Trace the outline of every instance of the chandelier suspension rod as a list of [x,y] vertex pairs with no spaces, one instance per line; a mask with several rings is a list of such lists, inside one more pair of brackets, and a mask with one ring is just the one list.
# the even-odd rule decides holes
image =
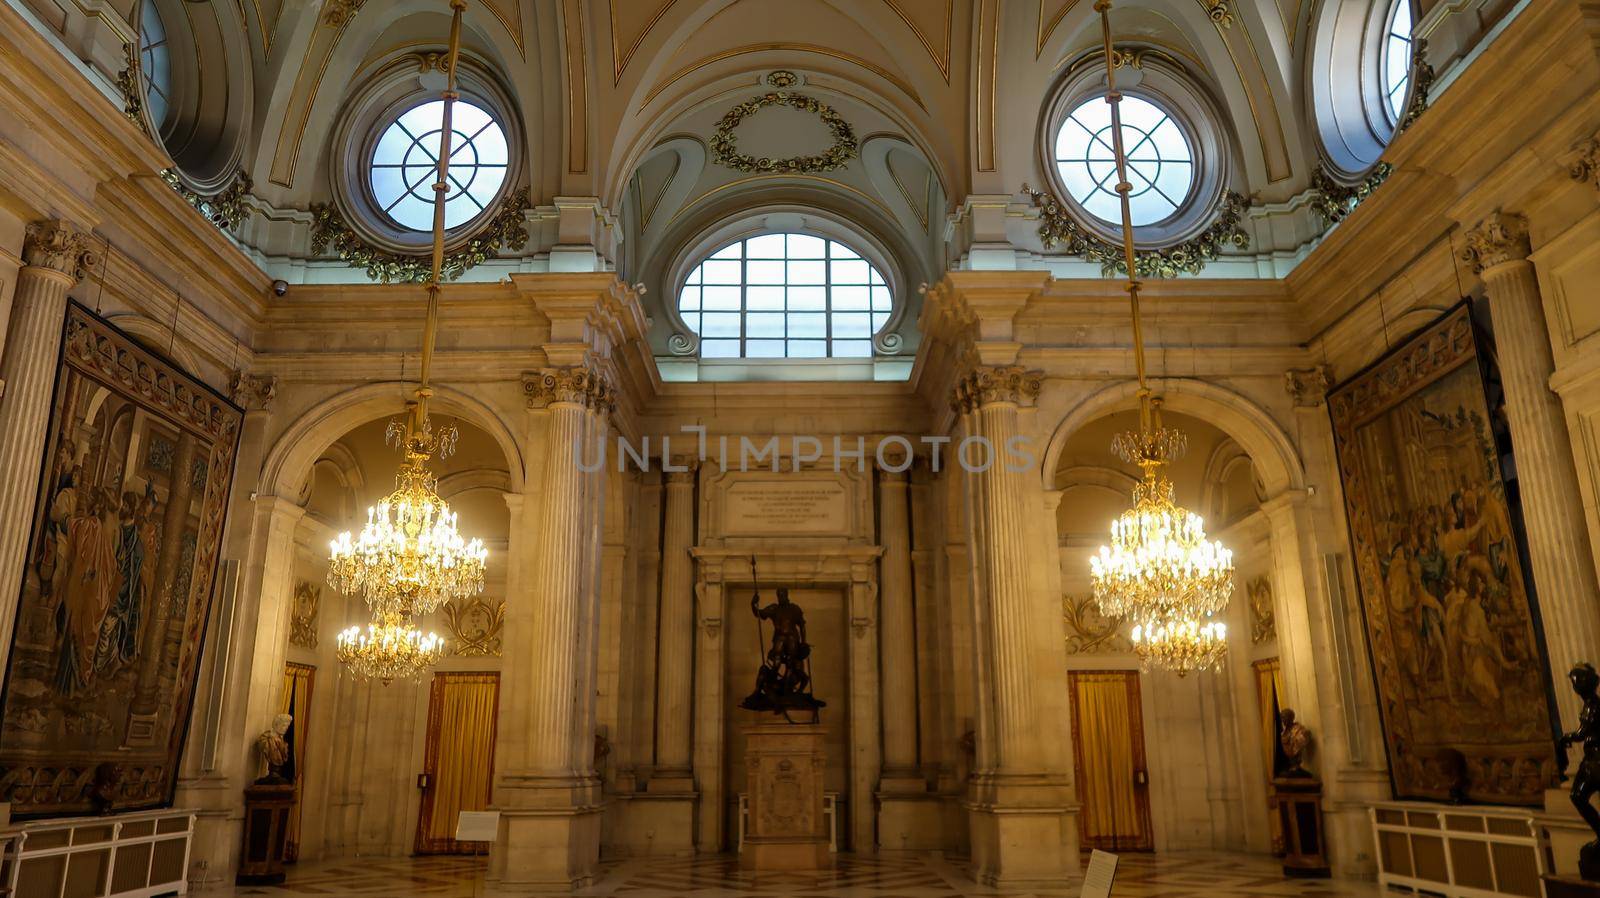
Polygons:
[[1136,257],[1130,200],[1132,186],[1127,173],[1128,166],[1120,110],[1122,96],[1116,86],[1116,54],[1114,49],[1110,19],[1111,0],[1097,0],[1094,8],[1100,14],[1106,66],[1107,90],[1106,99],[1110,107],[1112,140],[1118,184],[1116,188],[1120,201],[1122,245],[1128,277],[1126,285],[1131,307],[1134,357],[1137,377],[1142,435],[1152,431],[1151,391],[1147,381],[1140,299],[1142,284],[1136,273]]
[[428,296],[420,363],[419,383],[415,393],[412,426],[416,431],[421,431],[427,419],[427,403],[432,394],[430,383],[433,352],[435,347],[444,255],[445,221],[448,187],[448,172],[453,132],[453,108],[459,94],[457,87],[457,66],[459,58],[462,20],[467,4],[464,0],[451,0],[452,18],[446,64],[446,86],[441,96],[443,103],[439,149],[433,213],[431,275],[427,288]]

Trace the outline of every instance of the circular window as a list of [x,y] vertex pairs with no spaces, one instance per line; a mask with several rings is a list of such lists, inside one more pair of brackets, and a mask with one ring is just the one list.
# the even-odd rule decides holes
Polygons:
[[736,241],[709,255],[690,271],[679,294],[678,312],[689,329],[700,337],[701,358],[872,358],[874,335],[888,324],[894,309],[891,289],[881,272],[861,254],[842,242],[802,233],[768,233]]
[[[1127,159],[1131,221],[1134,226],[1149,225],[1169,218],[1184,206],[1195,185],[1193,151],[1186,136],[1170,115],[1155,104],[1139,96],[1125,95],[1120,104],[1123,142]],[[1086,212],[1103,221],[1120,225],[1121,216],[1110,104],[1103,97],[1091,97],[1078,105],[1058,127],[1055,143],[1055,164],[1068,193]]]
[[[434,215],[435,184],[443,126],[444,101],[436,100],[417,105],[392,119],[374,145],[370,162],[370,184],[376,205],[395,225],[410,231],[431,232]],[[472,220],[489,208],[505,183],[510,159],[505,131],[487,111],[465,100],[457,102],[452,112],[450,158],[446,172],[445,227],[451,230]]]
[[140,35],[140,72],[146,108],[150,119],[159,129],[165,121],[171,105],[172,77],[167,31],[154,2],[145,2],[142,9]]
[[1388,22],[1383,53],[1384,88],[1389,109],[1396,121],[1403,119],[1408,94],[1412,57],[1412,15],[1409,0],[1400,0],[1395,3]]

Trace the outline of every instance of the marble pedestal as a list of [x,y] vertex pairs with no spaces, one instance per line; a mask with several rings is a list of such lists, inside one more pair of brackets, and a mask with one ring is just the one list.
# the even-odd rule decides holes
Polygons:
[[829,866],[828,837],[823,811],[824,779],[827,764],[824,741],[826,730],[820,724],[753,724],[743,728],[748,776],[748,823],[739,861],[744,868],[756,870],[813,870]]

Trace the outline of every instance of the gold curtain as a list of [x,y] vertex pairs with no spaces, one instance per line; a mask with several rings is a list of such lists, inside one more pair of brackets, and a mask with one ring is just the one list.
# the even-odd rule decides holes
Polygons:
[[293,714],[292,729],[295,781],[295,799],[287,825],[284,856],[286,861],[297,861],[300,846],[303,786],[305,775],[307,735],[309,731],[310,707],[315,671],[315,667],[291,662],[286,665],[279,713]]
[[491,796],[499,678],[497,673],[436,673],[430,701],[430,726],[427,770],[430,775],[424,829],[419,835],[419,851],[474,851],[480,843],[457,843],[454,839],[459,812],[486,810]]
[[1253,662],[1252,667],[1255,672],[1260,723],[1261,743],[1267,772],[1270,778],[1273,772],[1278,734],[1277,730],[1276,709],[1281,706],[1283,691],[1281,665],[1278,658],[1269,658]]
[[1081,803],[1080,824],[1082,837],[1086,845],[1114,849],[1137,849],[1147,847],[1142,805],[1136,791],[1135,774],[1142,765],[1142,734],[1138,723],[1141,710],[1136,706],[1136,675],[1125,672],[1071,672],[1069,679],[1073,691],[1074,735],[1077,745],[1078,796]]

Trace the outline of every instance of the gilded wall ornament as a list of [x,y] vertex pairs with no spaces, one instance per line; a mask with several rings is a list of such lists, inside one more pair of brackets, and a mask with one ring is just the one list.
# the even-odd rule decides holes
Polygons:
[[118,72],[114,83],[124,100],[123,113],[148,136],[152,136],[148,122],[143,110],[143,95],[137,46],[131,42],[125,42],[123,46],[126,66]]
[[[833,108],[810,96],[782,91],[774,91],[755,97],[732,108],[719,121],[712,135],[713,162],[742,172],[783,174],[820,172],[836,170],[858,155],[859,145],[852,127]],[[734,132],[744,119],[768,106],[786,106],[817,115],[828,128],[834,139],[833,145],[821,154],[775,159],[767,157],[756,157],[739,152]]]
[[[1230,191],[1224,194],[1210,226],[1193,238],[1171,247],[1136,251],[1135,264],[1137,276],[1168,278],[1198,273],[1210,262],[1217,260],[1225,248],[1247,249],[1250,243],[1249,234],[1242,227],[1243,213],[1250,203],[1241,195]],[[1126,274],[1126,266],[1122,247],[1103,240],[1078,224],[1070,215],[1065,204],[1048,191],[1035,189],[1024,183],[1021,192],[1029,196],[1040,217],[1038,232],[1041,242],[1046,249],[1060,249],[1068,255],[1080,256],[1100,264],[1104,275]]]
[[1251,630],[1252,642],[1258,644],[1267,640],[1276,638],[1275,617],[1272,589],[1269,580],[1264,576],[1253,579],[1247,586],[1251,618]]
[[321,587],[304,581],[296,583],[292,596],[290,641],[293,645],[308,649],[315,649],[318,643],[317,620],[320,603]]
[[1083,654],[1099,652],[1131,652],[1131,645],[1126,635],[1122,631],[1123,620],[1108,618],[1102,615],[1092,595],[1077,596],[1063,595],[1063,615],[1066,631],[1066,649],[1069,654]]
[[1397,133],[1405,131],[1418,119],[1428,106],[1430,91],[1436,76],[1435,70],[1427,60],[1427,41],[1419,38],[1414,45],[1410,76],[1412,80],[1411,97],[1404,117],[1397,128]]
[[795,86],[799,83],[800,79],[794,72],[786,70],[776,70],[765,76],[765,82],[770,86],[781,90]]
[[1392,164],[1381,162],[1375,166],[1364,180],[1354,185],[1345,185],[1335,181],[1325,168],[1319,165],[1313,173],[1310,184],[1313,194],[1310,206],[1327,227],[1342,221],[1352,213],[1356,207],[1378,189],[1393,172]]
[[161,173],[164,180],[210,221],[215,226],[222,230],[231,231],[241,224],[250,211],[247,199],[251,195],[252,181],[242,169],[236,171],[225,187],[216,193],[209,195],[202,195],[191,189],[183,182],[176,169],[168,168]]
[[[431,258],[428,254],[405,255],[384,250],[371,245],[352,229],[333,206],[326,204],[312,204],[311,211],[314,217],[310,250],[312,255],[319,255],[331,248],[341,260],[365,269],[369,278],[384,283],[425,283],[431,278]],[[482,229],[458,249],[445,256],[440,277],[446,281],[458,279],[464,272],[496,256],[502,251],[519,249],[529,240],[524,216],[529,206],[527,188],[522,188],[509,195],[500,209]]]
[[454,639],[454,654],[458,656],[485,656],[500,657],[502,653],[502,636],[507,604],[503,600],[491,602],[480,597],[475,597],[463,604],[447,603],[442,609],[449,630]]
[[322,22],[331,27],[340,28],[347,23],[363,5],[364,0],[325,0],[323,8]]

